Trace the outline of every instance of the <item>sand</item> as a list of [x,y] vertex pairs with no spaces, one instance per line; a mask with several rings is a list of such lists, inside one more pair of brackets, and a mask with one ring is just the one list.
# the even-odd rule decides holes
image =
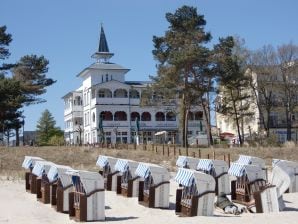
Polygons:
[[[136,198],[125,198],[121,196],[117,196],[115,192],[106,192],[105,196],[106,200],[106,223],[138,223],[147,224],[152,223],[156,224],[161,223],[177,223],[185,224],[183,223],[225,224],[242,223],[283,224],[298,223],[298,193],[285,194],[284,197],[287,206],[286,211],[277,213],[263,214],[257,214],[245,213],[239,216],[229,215],[224,214],[219,210],[215,210],[214,217],[180,217],[175,214],[175,191],[178,185],[171,179],[171,195],[170,200],[171,204],[170,209],[150,209],[139,205]],[[31,194],[26,192],[24,181],[16,181],[0,180],[0,223],[22,224],[26,223],[35,224],[64,224],[77,223],[69,218],[67,214],[58,213],[49,205],[42,204],[36,200],[36,195]],[[103,223],[101,222],[92,222],[95,223]]]

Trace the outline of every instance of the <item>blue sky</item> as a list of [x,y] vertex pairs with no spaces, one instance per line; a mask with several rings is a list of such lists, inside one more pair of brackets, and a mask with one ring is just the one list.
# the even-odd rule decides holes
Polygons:
[[58,82],[47,89],[47,93],[42,96],[48,102],[24,108],[26,119],[25,130],[34,130],[43,110],[48,109],[54,116],[58,126],[64,129],[63,114],[63,105],[62,96],[78,87],[82,80],[75,76],[83,69],[95,61],[90,57],[96,50],[98,46],[100,24],[103,23],[110,51],[116,54],[111,61],[122,65],[132,70],[126,75],[126,80],[148,80],[148,76],[156,73],[155,64],[151,52],[153,48],[152,35],[162,36],[168,27],[165,17],[165,13],[172,12],[183,5],[189,5],[197,7],[199,13],[204,15],[207,21],[206,30],[211,32],[213,37],[212,44],[216,43],[219,37],[231,35],[237,35],[245,39],[247,47],[252,50],[260,48],[264,45],[269,44],[276,46],[292,41],[298,45],[298,1],[294,0],[180,0],[152,0],[148,1],[132,0],[54,0],[47,1],[34,0],[1,0],[0,26],[6,25],[8,32],[12,34],[13,40],[10,46],[11,57],[5,62],[14,62],[26,54],[44,55],[50,62],[48,76],[54,79]]

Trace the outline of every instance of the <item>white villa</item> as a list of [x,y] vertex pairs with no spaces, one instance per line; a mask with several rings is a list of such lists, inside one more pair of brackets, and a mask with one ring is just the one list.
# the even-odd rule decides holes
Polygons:
[[[109,50],[103,27],[101,27],[99,46],[98,51],[91,56],[97,61],[79,73],[77,77],[82,78],[82,85],[77,89],[63,96],[64,103],[65,139],[68,144],[93,144],[102,142],[111,143],[131,143],[137,141],[141,143],[157,141],[177,143],[181,142],[181,134],[179,128],[179,117],[177,114],[179,105],[175,102],[170,105],[148,106],[142,106],[140,102],[141,101],[142,93],[151,83],[147,81],[125,81],[125,74],[130,70],[120,65],[110,62],[110,58],[115,54],[109,52]],[[193,138],[205,132],[205,122],[203,122],[203,113],[201,108],[197,106],[189,113],[188,136]],[[135,136],[138,131],[138,137]]]

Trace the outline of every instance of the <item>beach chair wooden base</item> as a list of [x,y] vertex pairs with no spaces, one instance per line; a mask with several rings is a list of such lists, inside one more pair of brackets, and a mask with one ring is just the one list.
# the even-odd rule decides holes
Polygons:
[[275,186],[271,185],[272,186],[267,186],[263,189],[254,193],[254,195],[256,210],[257,213],[262,213],[279,212],[279,204],[277,195],[277,191]]
[[29,177],[29,181],[30,191],[32,194],[36,194],[37,192],[37,176],[33,175],[35,174],[30,173]]
[[[184,217],[188,217],[197,216],[200,212],[198,211],[199,207],[200,200],[204,198],[202,197],[205,196],[208,194],[214,194],[215,197],[215,191],[207,191],[199,195],[188,197],[190,198],[181,198],[181,200],[179,202],[179,197],[183,196],[182,195],[182,189],[177,189],[176,196],[176,205],[176,213],[181,216]],[[207,212],[206,214],[201,214],[204,215],[208,215],[207,213],[214,213],[212,212]],[[214,201],[214,196],[213,199]],[[213,200],[212,203],[213,205]],[[178,208],[177,206],[178,204]],[[179,211],[180,209],[180,213]]]
[[49,204],[50,202],[51,197],[49,196],[51,196],[50,192],[51,188],[50,190],[50,184],[46,182],[43,182],[41,188],[41,196],[40,201],[45,204]]
[[30,181],[29,183],[31,172],[26,172],[25,175],[25,190],[29,192],[30,190]]
[[65,213],[69,213],[69,195],[74,192],[69,192],[73,189],[71,189],[72,185],[67,186],[63,188],[61,185],[57,185],[56,192],[56,211],[58,212]]
[[36,178],[36,192],[37,200],[40,200],[42,196],[41,188],[41,184],[42,180],[40,178]]
[[121,194],[122,193],[121,184],[121,176],[117,176],[116,192],[117,194]]
[[149,191],[144,191],[144,181],[140,181],[139,184],[139,195],[138,199],[139,203],[140,204],[146,207],[153,208],[168,208],[168,206],[166,207],[158,206],[155,200],[155,196],[157,188],[165,184],[169,184],[169,181],[165,181],[157,185],[151,186],[149,189]]
[[57,183],[53,183],[52,185],[51,183],[51,191],[50,189],[51,193],[51,205],[54,207],[56,207],[57,203]]
[[[81,193],[73,192],[69,193],[69,214],[70,218],[75,220],[76,221],[80,222],[93,221],[97,221],[104,220],[104,218],[102,219],[88,219],[88,207],[87,208],[88,201],[87,203],[88,197],[89,197],[99,192],[101,192],[105,190],[103,189],[99,189],[94,191],[88,195],[85,195]],[[74,202],[75,194],[77,198],[78,196],[79,198],[79,203],[75,204]],[[89,212],[93,212],[94,211],[89,211]],[[103,205],[103,209],[104,211],[104,207]]]
[[113,173],[109,173],[107,176],[106,181],[106,190],[109,191],[113,191],[116,189],[113,189],[113,185],[117,185],[117,176],[116,178],[117,173],[120,173],[117,171]]

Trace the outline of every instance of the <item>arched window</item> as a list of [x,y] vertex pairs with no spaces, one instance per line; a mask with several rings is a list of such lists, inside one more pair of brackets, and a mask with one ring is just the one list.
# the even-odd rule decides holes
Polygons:
[[100,117],[101,117],[103,121],[112,121],[113,120],[113,116],[111,112],[109,111],[103,111],[100,113]]
[[131,121],[135,121],[136,119],[137,117],[139,121],[140,119],[140,114],[137,112],[132,112],[131,115]]
[[92,117],[92,121],[95,122],[95,113],[93,111]]
[[176,117],[174,113],[172,112],[168,112],[166,115],[166,120],[169,121],[176,121]]
[[190,111],[188,113],[188,119],[189,121],[193,121],[194,119],[194,113]]
[[155,120],[158,121],[165,121],[165,116],[163,112],[157,112],[155,116]]
[[106,74],[106,82],[110,81],[108,79],[108,74]]
[[148,112],[143,112],[141,116],[141,121],[151,121],[151,114]]
[[123,111],[119,111],[115,112],[114,116],[114,120],[117,121],[127,121],[127,114]]
[[128,96],[127,91],[124,89],[118,89],[114,91],[114,97],[117,98],[127,98]]
[[138,91],[134,89],[131,89],[129,92],[130,99],[131,98],[140,98],[140,95]]
[[198,111],[194,113],[194,120],[202,120],[203,118],[203,112],[202,111]]
[[98,93],[98,97],[101,98],[111,98],[112,96],[112,92],[108,89],[99,89]]

